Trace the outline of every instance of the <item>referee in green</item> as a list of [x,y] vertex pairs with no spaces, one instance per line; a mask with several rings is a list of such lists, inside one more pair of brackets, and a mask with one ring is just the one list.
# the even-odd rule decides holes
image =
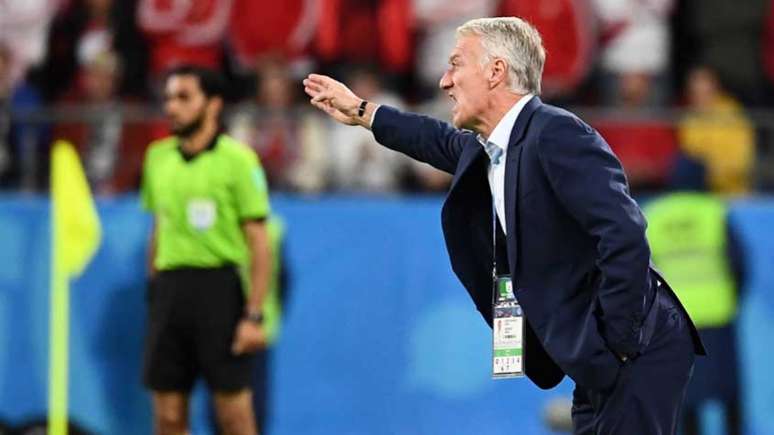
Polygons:
[[199,67],[183,66],[175,69],[167,76],[164,92],[164,108],[174,135],[151,144],[145,157],[141,195],[143,206],[154,215],[155,224],[150,247],[150,264],[149,318],[144,359],[144,383],[152,391],[155,434],[188,434],[188,397],[195,380],[202,375],[212,392],[221,434],[257,434],[251,398],[253,352],[266,343],[261,314],[263,299],[268,287],[272,261],[265,223],[269,213],[267,185],[259,160],[252,150],[221,132],[221,114],[223,107],[223,82],[216,73]]

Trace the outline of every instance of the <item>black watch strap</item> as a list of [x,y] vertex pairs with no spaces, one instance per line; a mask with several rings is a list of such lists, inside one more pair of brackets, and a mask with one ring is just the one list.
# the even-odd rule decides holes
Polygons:
[[263,320],[263,314],[260,312],[249,312],[244,318],[244,319],[259,325],[262,324]]

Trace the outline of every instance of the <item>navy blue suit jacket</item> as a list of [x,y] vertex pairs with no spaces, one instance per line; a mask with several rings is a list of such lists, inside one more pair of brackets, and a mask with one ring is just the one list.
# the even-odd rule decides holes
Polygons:
[[[645,236],[646,222],[636,202],[631,198],[621,164],[598,133],[571,113],[543,103],[534,96],[518,116],[509,141],[505,173],[506,246],[509,271],[513,279],[516,296],[523,307],[527,320],[525,359],[527,375],[541,388],[550,388],[559,383],[565,374],[588,388],[606,388],[614,383],[620,364],[613,352],[632,355],[643,351],[642,334],[646,316],[654,298],[657,275],[650,265],[650,251]],[[443,231],[453,270],[467,290],[484,318],[491,327],[492,273],[493,258],[491,193],[487,178],[488,158],[474,133],[457,129],[439,120],[382,106],[376,112],[372,126],[374,136],[381,144],[454,175],[442,212]],[[704,352],[694,328],[695,351]]]

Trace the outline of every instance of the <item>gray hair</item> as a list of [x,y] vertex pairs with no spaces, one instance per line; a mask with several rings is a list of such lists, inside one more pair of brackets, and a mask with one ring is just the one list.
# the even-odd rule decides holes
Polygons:
[[485,64],[496,58],[501,58],[508,64],[508,70],[509,86],[512,91],[521,94],[531,93],[539,96],[541,89],[541,80],[546,54],[542,44],[541,36],[533,26],[524,20],[515,17],[475,18],[457,28],[457,37],[473,35],[479,36],[485,53],[481,63]]

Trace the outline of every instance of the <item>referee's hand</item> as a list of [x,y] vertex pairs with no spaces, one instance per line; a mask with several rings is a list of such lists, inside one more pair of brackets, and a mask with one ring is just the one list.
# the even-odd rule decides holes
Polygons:
[[243,318],[239,323],[236,329],[231,351],[235,355],[239,355],[247,353],[252,353],[265,346],[266,342],[266,337],[262,327],[254,322]]

